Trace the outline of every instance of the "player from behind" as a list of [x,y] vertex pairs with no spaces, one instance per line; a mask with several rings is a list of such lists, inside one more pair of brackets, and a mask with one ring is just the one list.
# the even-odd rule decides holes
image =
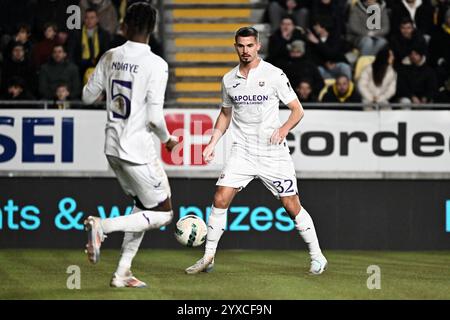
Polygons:
[[169,135],[163,114],[164,97],[168,78],[168,65],[164,60],[153,53],[148,45],[149,37],[154,28],[157,12],[150,4],[139,2],[128,7],[122,28],[128,40],[124,45],[110,50],[103,55],[83,91],[83,102],[92,103],[100,97],[103,91],[106,91],[107,105],[107,117],[105,147],[105,153],[108,161],[125,193],[134,198],[134,207],[130,215],[106,219],[90,216],[85,221],[85,227],[88,233],[87,255],[91,263],[98,263],[100,256],[100,246],[106,234],[119,231],[125,232],[119,264],[110,284],[114,287],[146,287],[145,283],[135,278],[131,272],[131,263],[147,230],[158,229],[170,223],[173,216],[168,179],[157,156],[152,139],[152,131],[163,142],[168,150],[172,150],[177,143],[177,139]]
[[[218,181],[211,212],[208,222],[208,230],[204,256],[192,266],[184,270],[189,274],[195,274],[203,271],[208,272],[213,268],[216,249],[225,228],[227,210],[236,194],[256,177],[279,199],[287,212],[295,222],[296,229],[308,246],[311,259],[310,274],[321,274],[326,268],[328,263],[321,251],[312,218],[300,202],[298,194],[295,168],[285,138],[291,129],[296,126],[303,116],[304,111],[296,95],[283,71],[262,60],[258,55],[261,46],[257,30],[251,27],[245,27],[238,30],[235,35],[235,48],[241,62],[223,77],[222,84],[223,103],[210,140],[203,153],[204,160],[209,162],[213,159],[215,146],[230,124],[233,143],[227,163]],[[279,104],[280,100],[287,105],[291,112],[287,121],[281,125],[279,118]]]

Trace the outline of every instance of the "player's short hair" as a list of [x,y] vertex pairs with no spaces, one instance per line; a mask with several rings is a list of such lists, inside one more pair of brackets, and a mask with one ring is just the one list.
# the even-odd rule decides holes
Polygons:
[[236,44],[237,42],[238,37],[249,37],[254,36],[258,43],[259,41],[259,32],[253,27],[249,26],[247,27],[243,27],[237,30],[235,34],[235,40]]
[[131,33],[138,34],[148,34],[152,33],[155,27],[157,16],[157,12],[155,8],[149,3],[145,2],[138,2],[133,4],[127,9],[124,21]]

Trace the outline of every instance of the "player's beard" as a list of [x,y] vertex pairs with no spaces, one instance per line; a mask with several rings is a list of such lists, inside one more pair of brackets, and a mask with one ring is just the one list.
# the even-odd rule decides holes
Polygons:
[[251,57],[250,55],[246,57],[240,56],[240,60],[242,64],[246,65],[252,62],[253,61],[252,56]]

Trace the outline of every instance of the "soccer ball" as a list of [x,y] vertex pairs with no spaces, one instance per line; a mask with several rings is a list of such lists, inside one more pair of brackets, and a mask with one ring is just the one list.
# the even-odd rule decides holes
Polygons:
[[175,237],[178,242],[185,246],[190,247],[196,247],[204,243],[206,239],[207,231],[207,227],[205,223],[202,219],[195,215],[187,215],[177,221],[176,226]]

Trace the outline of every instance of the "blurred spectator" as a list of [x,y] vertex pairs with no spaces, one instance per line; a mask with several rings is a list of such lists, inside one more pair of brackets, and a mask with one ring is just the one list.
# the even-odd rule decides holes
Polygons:
[[53,49],[51,61],[43,65],[42,66],[39,75],[39,91],[42,98],[49,100],[53,99],[57,86],[61,83],[66,83],[71,94],[70,98],[73,99],[78,98],[80,94],[80,79],[77,66],[66,60],[67,54],[63,45],[56,45]]
[[434,6],[434,14],[433,21],[436,28],[439,29],[444,22],[445,24],[447,10],[450,9],[450,0],[436,0],[436,4]]
[[130,4],[129,3],[134,1],[126,0],[112,0],[112,2],[114,5],[115,6],[118,17],[119,26],[121,22],[122,23],[125,16],[126,12],[127,9]]
[[309,79],[302,79],[298,84],[295,89],[296,92],[299,99],[302,103],[314,103],[318,102],[317,96],[313,94],[312,81]]
[[401,64],[403,59],[408,56],[408,55],[414,47],[421,47],[426,51],[427,44],[425,39],[419,30],[415,29],[413,21],[408,17],[404,17],[400,22],[399,31],[394,34],[391,38],[390,45],[392,49],[395,56],[396,64],[397,65]]
[[[6,93],[3,95],[2,99],[12,101],[20,101],[25,100],[30,101],[36,99],[27,89],[24,80],[18,77],[12,77],[8,82],[7,89]],[[36,108],[39,106],[36,104],[11,104],[6,106],[4,104],[3,107],[21,109]]]
[[58,39],[61,43],[65,43],[68,37],[67,20],[69,16],[67,13],[67,8],[72,5],[78,5],[80,0],[36,0],[34,1],[36,4],[34,10],[35,19],[34,32],[37,34],[41,33],[45,25],[49,22],[53,22],[57,24],[58,30]]
[[397,95],[400,103],[413,103],[417,104],[422,103],[428,103],[432,102],[437,92],[437,80],[435,71],[426,63],[426,57],[422,48],[414,48],[411,52],[408,57],[409,58],[408,65],[402,65],[398,70]]
[[269,22],[271,26],[271,30],[276,30],[280,25],[281,20],[283,16],[289,15],[293,16],[297,25],[304,29],[308,28],[309,22],[309,9],[311,6],[311,0],[274,0],[269,3],[268,10],[268,14]]
[[392,28],[394,30],[398,30],[400,21],[405,17],[409,17],[414,23],[416,28],[421,31],[424,36],[429,39],[433,28],[433,8],[429,0],[398,0],[396,1],[392,1],[391,22]]
[[361,96],[357,91],[354,84],[346,75],[341,75],[336,78],[336,82],[333,85],[329,86],[327,91],[322,100],[322,102],[335,103],[361,103]]
[[[347,28],[348,36],[348,40],[359,50],[361,55],[374,55],[383,47],[387,44],[387,40],[384,37],[389,33],[390,25],[388,16],[386,6],[383,0],[358,0],[355,5],[351,6]],[[373,5],[379,5],[381,12],[381,18],[380,20],[381,28],[372,30],[367,28],[368,15],[366,11],[368,7]]]
[[371,102],[383,104],[388,104],[389,100],[395,95],[396,91],[397,75],[393,67],[394,59],[394,54],[387,46],[378,52],[374,62],[370,65],[364,68],[358,81],[358,89],[364,103],[369,103]]
[[6,59],[8,59],[12,50],[14,46],[18,43],[22,44],[25,51],[25,56],[28,60],[29,59],[31,55],[32,46],[31,37],[30,26],[25,24],[20,24],[17,28],[15,33],[6,46],[3,54]]
[[346,63],[346,59],[342,52],[344,51],[344,46],[339,36],[329,32],[332,28],[332,22],[329,18],[323,17],[313,22],[313,32],[309,31],[307,34],[307,39],[309,42],[312,59],[319,65],[319,69],[321,76],[325,79],[335,78],[339,74],[346,74],[351,80],[352,72],[350,65]]
[[323,65],[319,66],[319,71],[323,79],[334,79],[339,75],[343,74],[345,75],[350,79],[352,79],[352,74],[351,67],[347,64],[343,62],[336,61],[334,57],[329,57],[329,59],[324,62]]
[[69,88],[67,84],[59,84],[56,89],[55,95],[54,100],[55,98],[55,103],[50,107],[53,109],[68,109],[70,108],[70,104],[69,100],[70,94]]
[[111,35],[115,34],[118,29],[119,25],[119,21],[116,9],[111,1],[112,0],[81,0],[79,4],[82,12],[83,19],[88,9],[92,9],[96,11],[98,15],[99,25]]
[[305,55],[305,41],[297,40],[288,45],[289,54],[289,58],[287,60],[283,59],[276,63],[276,66],[280,67],[286,74],[295,89],[301,78],[307,78],[311,79],[312,83],[313,92],[316,96],[324,86],[324,82],[322,78],[316,65],[308,59]]
[[445,21],[435,33],[431,39],[430,44],[430,65],[436,69],[440,86],[450,75],[450,9],[448,9],[445,16]]
[[319,20],[328,19],[331,21],[329,30],[333,30],[334,34],[339,37],[343,34],[344,30],[345,22],[344,18],[345,16],[345,8],[346,1],[338,0],[318,0],[314,1],[313,0],[310,17],[310,21],[315,21]]
[[2,92],[4,92],[8,83],[9,79],[16,77],[23,79],[25,87],[29,90],[34,91],[35,87],[36,78],[35,77],[35,72],[25,54],[25,49],[22,43],[17,42],[13,44],[11,52],[8,58],[4,62],[2,70]]
[[48,61],[51,55],[54,46],[60,43],[57,37],[58,30],[56,24],[50,22],[45,25],[43,30],[44,38],[33,46],[32,57],[33,65],[37,68]]
[[439,103],[450,103],[450,78],[449,78],[445,81],[444,85],[439,91],[434,102]]
[[279,28],[271,35],[269,39],[268,52],[268,56],[267,61],[272,63],[284,59],[289,59],[289,52],[286,46],[296,40],[300,40],[304,39],[301,29],[296,28],[294,19],[290,16],[286,16],[282,18]]
[[78,65],[81,76],[84,76],[87,69],[95,66],[100,58],[109,48],[110,38],[109,34],[98,25],[99,20],[98,19],[97,12],[93,9],[87,9],[84,16],[84,22],[81,30],[77,30],[76,32],[72,33],[69,39],[68,46],[69,56],[72,61]]

